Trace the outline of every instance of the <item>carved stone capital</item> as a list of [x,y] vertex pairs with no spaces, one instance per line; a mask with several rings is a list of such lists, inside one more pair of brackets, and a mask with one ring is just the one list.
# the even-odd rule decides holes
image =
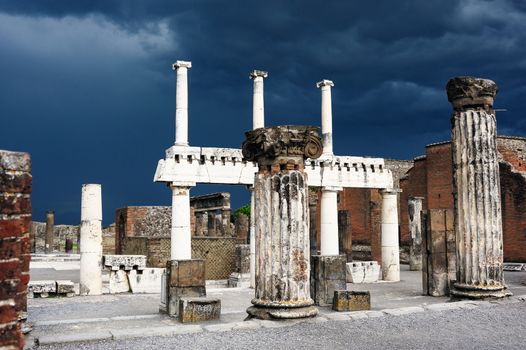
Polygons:
[[492,109],[494,100],[498,90],[496,83],[491,80],[472,77],[456,77],[449,80],[446,87],[448,99],[452,104],[455,110],[463,110],[482,107],[486,109]]
[[183,61],[179,60],[172,64],[173,71],[174,70],[176,70],[181,67],[187,68],[191,68],[192,67],[192,63],[189,61]]
[[319,157],[322,153],[323,147],[319,134],[319,127],[309,126],[278,126],[267,128],[261,128],[245,132],[246,138],[242,146],[243,156],[246,160],[253,161],[257,161],[260,166],[265,165],[284,164],[290,161],[297,165],[303,165],[304,160],[308,158],[315,159]]
[[255,79],[257,77],[267,78],[268,76],[268,72],[259,70],[255,70],[251,72],[249,76],[250,79]]
[[323,87],[324,86],[328,86],[333,87],[334,85],[333,81],[325,79],[323,79],[323,80],[316,83],[316,87],[319,88]]

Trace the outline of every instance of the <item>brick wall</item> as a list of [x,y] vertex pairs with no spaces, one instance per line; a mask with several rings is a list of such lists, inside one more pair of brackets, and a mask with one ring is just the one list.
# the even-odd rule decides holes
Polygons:
[[27,300],[26,289],[29,278],[30,246],[29,228],[31,220],[31,209],[30,196],[32,185],[30,158],[27,153],[0,151],[0,348],[11,349],[23,348],[24,338],[21,330],[22,322],[27,316]]
[[402,191],[400,195],[399,212],[400,234],[400,245],[409,245],[410,243],[409,221],[408,214],[408,207],[407,205],[409,197],[424,197],[423,203],[423,207],[425,210],[427,203],[425,199],[427,191],[427,181],[426,176],[427,172],[426,167],[426,156],[415,158],[413,168],[408,171],[405,177],[400,180],[400,187]]
[[427,201],[427,209],[444,209],[453,208],[454,204],[453,203],[452,166],[451,143],[449,142],[426,146],[426,153],[427,173],[426,177],[427,181],[427,193],[426,197]]

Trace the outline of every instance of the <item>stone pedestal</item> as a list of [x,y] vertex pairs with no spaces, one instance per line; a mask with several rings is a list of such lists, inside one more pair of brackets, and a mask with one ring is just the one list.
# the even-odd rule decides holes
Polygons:
[[447,88],[448,100],[452,103],[454,110],[452,118],[452,144],[454,209],[457,255],[457,278],[451,293],[452,297],[465,298],[482,298],[493,297],[497,298],[511,295],[504,283],[503,272],[503,249],[501,203],[499,173],[496,143],[496,119],[492,104],[498,89],[494,81],[469,77],[457,77],[448,81]]
[[236,265],[235,270],[230,276],[228,282],[229,287],[243,287],[245,288],[250,287],[250,245],[246,244],[236,245],[235,255],[235,259]]
[[411,240],[410,253],[409,259],[411,271],[418,271],[422,270],[422,223],[421,216],[423,197],[410,197],[408,201],[409,228]]
[[333,305],[334,292],[338,290],[346,290],[346,255],[340,255],[338,256],[311,256],[311,295],[316,305],[322,306]]
[[342,312],[349,311],[359,311],[370,310],[370,291],[353,291],[341,290],[334,292],[334,301],[332,307],[333,310]]
[[310,255],[308,193],[306,174],[304,170],[304,158],[318,158],[323,150],[316,127],[285,126],[254,130],[246,133],[247,138],[243,145],[243,154],[245,159],[258,162],[259,171],[255,176],[254,184],[255,254],[255,297],[252,301],[253,306],[247,309],[249,316],[264,319],[284,319],[316,316],[317,311],[310,296]]
[[102,295],[102,210],[101,185],[97,184],[87,184],[82,186],[81,207],[80,244],[80,295]]
[[166,276],[167,276],[165,287],[166,305],[166,310],[160,310],[165,312],[170,316],[177,316],[179,312],[179,302],[182,297],[206,297],[206,292],[205,269],[205,264],[204,260],[198,259],[192,259],[190,260],[173,260],[167,262]]

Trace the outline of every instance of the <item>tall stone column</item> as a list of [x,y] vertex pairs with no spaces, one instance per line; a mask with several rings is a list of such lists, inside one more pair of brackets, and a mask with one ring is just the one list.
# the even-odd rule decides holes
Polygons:
[[317,127],[295,126],[281,126],[272,128],[258,129],[246,133],[246,140],[243,145],[243,154],[245,159],[258,162],[259,172],[255,175],[254,186],[255,246],[256,252],[255,297],[252,301],[253,306],[246,309],[250,316],[265,319],[280,319],[316,316],[317,312],[310,295],[310,262],[309,219],[307,176],[304,170],[304,160],[308,158],[315,159],[321,155],[322,146]]
[[324,79],[315,85],[321,90],[321,106],[322,130],[323,150],[322,157],[326,156],[333,157],[332,120],[332,110],[331,89],[334,85],[333,81]]
[[54,249],[54,212],[52,211],[47,211],[46,214],[46,226],[45,247],[45,252],[46,254],[53,253]]
[[171,186],[172,192],[172,216],[171,239],[171,260],[191,260],[191,235],[190,212],[190,186]]
[[423,197],[409,197],[408,202],[409,228],[411,240],[410,253],[409,259],[411,271],[422,271],[422,242],[423,244],[421,214],[423,201]]
[[457,278],[451,293],[452,297],[471,298],[503,297],[511,294],[504,283],[503,272],[503,244],[499,168],[496,144],[496,119],[493,107],[494,98],[498,90],[497,86],[493,81],[471,77],[457,77],[448,81],[447,88],[448,99],[452,104],[454,111],[452,118],[452,148],[453,170],[454,212],[455,232],[456,230]]
[[192,66],[191,62],[178,60],[171,66],[176,72],[176,112],[175,116],[176,122],[176,130],[175,145],[180,146],[188,146],[188,83],[187,72]]
[[97,184],[86,184],[82,186],[81,203],[80,245],[80,295],[102,295],[102,210],[101,185]]
[[400,280],[399,244],[398,228],[398,217],[397,194],[401,191],[396,189],[387,189],[382,191],[381,235],[381,251],[382,261],[381,265],[382,269],[383,280],[395,282]]
[[264,127],[264,78],[268,78],[268,72],[259,70],[255,70],[251,72],[249,77],[253,80],[253,129],[262,128]]

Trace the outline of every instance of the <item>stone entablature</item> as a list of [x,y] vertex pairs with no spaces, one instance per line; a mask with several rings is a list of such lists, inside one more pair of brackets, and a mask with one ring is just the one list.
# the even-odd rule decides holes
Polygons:
[[[254,175],[258,170],[257,162],[245,161],[241,149],[229,148],[195,147],[187,147],[173,146],[166,150],[166,159],[159,160],[154,178],[154,182],[165,182],[183,186],[193,186],[198,183],[253,185]],[[305,160],[305,171],[308,176],[308,185],[316,187],[326,186],[358,188],[393,188],[392,172],[385,167],[384,158],[355,157],[351,156],[334,156],[330,158],[310,159]]]

